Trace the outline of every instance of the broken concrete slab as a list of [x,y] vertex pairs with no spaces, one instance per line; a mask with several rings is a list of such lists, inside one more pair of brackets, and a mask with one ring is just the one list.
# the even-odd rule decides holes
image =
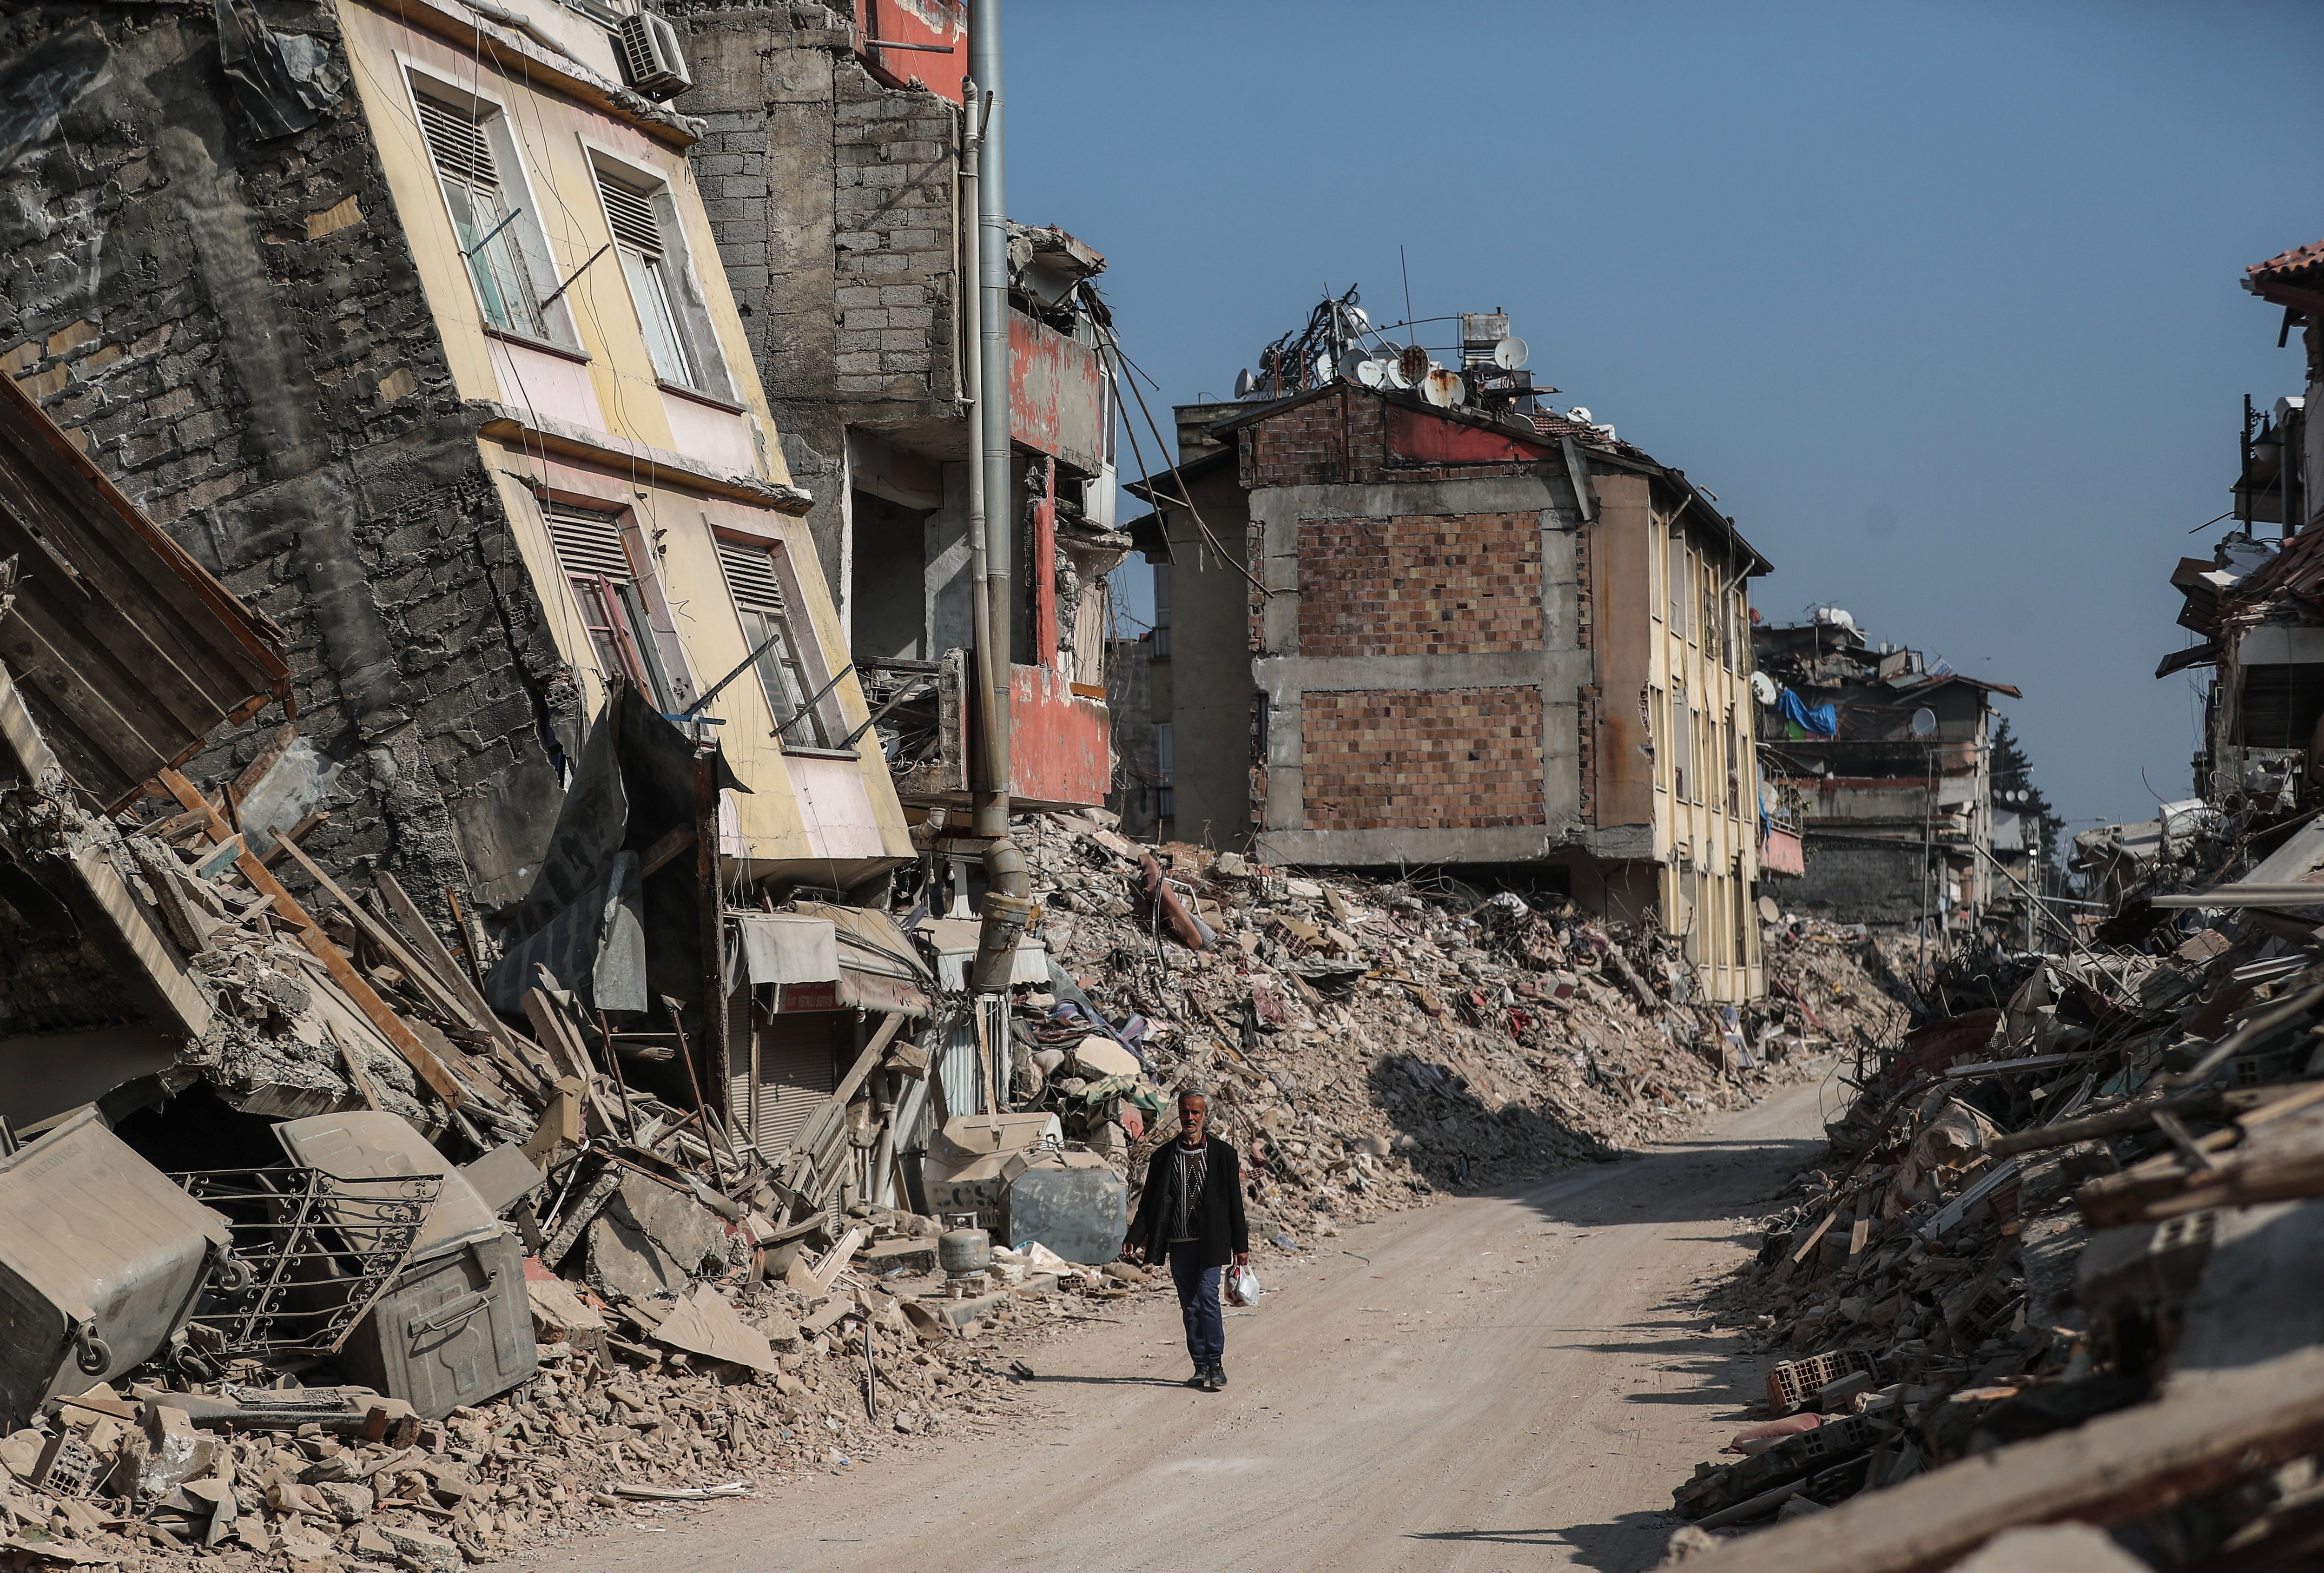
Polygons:
[[768,1338],[744,1323],[714,1289],[706,1284],[696,1286],[673,1307],[649,1336],[657,1341],[713,1361],[740,1365],[770,1374],[779,1369]]

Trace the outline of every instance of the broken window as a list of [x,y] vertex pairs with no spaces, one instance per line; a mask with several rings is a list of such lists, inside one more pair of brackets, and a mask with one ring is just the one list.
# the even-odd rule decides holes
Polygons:
[[677,706],[654,637],[638,573],[630,560],[619,514],[552,503],[544,504],[544,516],[603,677],[624,676],[667,713]]
[[725,399],[731,392],[710,327],[687,260],[678,213],[666,186],[610,172],[600,165],[595,173],[606,219],[657,376],[663,383]]
[[1158,779],[1156,812],[1157,819],[1167,819],[1175,818],[1174,760],[1174,727],[1171,722],[1157,723],[1157,773]]
[[769,706],[776,719],[775,735],[788,745],[828,749],[841,734],[828,706],[827,684],[817,681],[788,612],[785,583],[776,562],[776,550],[761,544],[723,540],[718,542],[719,556],[748,647],[758,652],[757,669]]
[[1171,625],[1170,597],[1170,564],[1157,563],[1152,566],[1154,601],[1153,644],[1151,660],[1167,660],[1170,656]]
[[564,310],[543,308],[542,299],[555,289],[545,239],[524,202],[514,149],[503,114],[485,100],[473,100],[465,107],[426,93],[415,92],[416,113],[483,317],[488,328],[572,348],[578,344]]

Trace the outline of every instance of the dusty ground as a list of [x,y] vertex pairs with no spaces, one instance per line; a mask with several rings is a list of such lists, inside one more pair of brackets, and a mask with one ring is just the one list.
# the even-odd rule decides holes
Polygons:
[[541,1560],[596,1569],[685,1568],[687,1573],[1104,1567],[1111,1573],[1166,1568],[1490,1569],[1573,1566],[1613,1572],[1654,1567],[1678,1521],[1667,1513],[1671,1489],[1718,1448],[1753,1401],[1760,1366],[1693,1310],[1693,1287],[1739,1263],[1744,1218],[1821,1143],[1816,1087],[1790,1087],[1699,1137],[1502,1196],[1453,1198],[1321,1242],[1312,1262],[1268,1267],[1277,1281],[1257,1311],[1229,1320],[1228,1392],[1192,1393],[1174,1302],[1166,1296],[1125,1302],[1121,1317],[1028,1353],[1038,1376],[1013,1389],[1028,1413],[989,1436],[777,1485],[753,1501],[658,1513],[604,1537],[543,1551]]

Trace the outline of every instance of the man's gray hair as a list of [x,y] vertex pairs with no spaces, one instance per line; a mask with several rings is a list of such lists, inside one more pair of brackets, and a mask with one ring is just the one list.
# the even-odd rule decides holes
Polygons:
[[1190,1098],[1200,1098],[1206,1104],[1212,1100],[1209,1093],[1203,1087],[1191,1086],[1181,1088],[1176,1095],[1176,1101],[1182,1103]]

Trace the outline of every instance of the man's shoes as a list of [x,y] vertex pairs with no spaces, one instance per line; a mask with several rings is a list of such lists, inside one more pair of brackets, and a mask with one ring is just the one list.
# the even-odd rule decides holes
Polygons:
[[1214,1364],[1210,1369],[1208,1375],[1208,1390],[1214,1392],[1223,1390],[1227,1384],[1227,1378],[1222,1364]]
[[1210,1383],[1210,1374],[1208,1370],[1198,1368],[1194,1374],[1187,1379],[1185,1385],[1199,1391],[1208,1390]]

